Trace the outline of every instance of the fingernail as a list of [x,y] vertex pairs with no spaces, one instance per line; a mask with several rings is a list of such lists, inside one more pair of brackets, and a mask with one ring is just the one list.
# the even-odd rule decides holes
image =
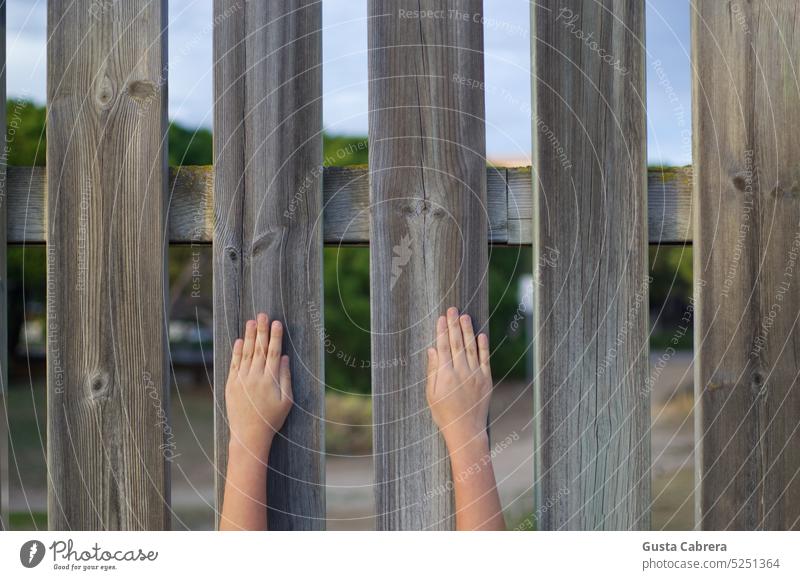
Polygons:
[[458,316],[458,312],[457,308],[453,307],[452,307],[448,309],[448,316],[451,316],[449,317],[454,318]]
[[278,320],[274,321],[272,325],[274,330],[280,330],[281,326],[281,324]]

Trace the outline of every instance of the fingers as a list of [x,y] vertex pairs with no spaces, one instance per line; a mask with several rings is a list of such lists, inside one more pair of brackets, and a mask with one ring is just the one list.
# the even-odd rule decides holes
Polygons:
[[426,392],[429,397],[433,394],[435,389],[436,375],[438,368],[438,357],[437,350],[433,348],[427,348],[427,373]]
[[491,373],[489,361],[489,343],[488,336],[484,333],[478,334],[478,348],[480,368],[483,374],[491,379]]
[[257,332],[254,356],[252,366],[256,368],[263,368],[266,360],[266,355],[269,338],[269,321],[267,315],[263,313],[259,313],[257,317]]
[[248,320],[245,326],[245,334],[243,348],[242,359],[240,365],[240,370],[244,372],[249,371],[254,354],[256,339],[256,322],[252,320]]
[[239,337],[234,343],[232,350],[232,354],[230,370],[230,374],[232,375],[238,372],[242,358],[243,346],[244,341]]
[[450,364],[452,362],[452,358],[447,323],[445,316],[440,316],[437,322],[437,328],[436,343],[438,363],[440,365]]
[[291,375],[289,360],[288,355],[283,355],[280,359],[280,368],[279,372],[280,376],[280,391],[282,400],[287,400],[292,402]]
[[267,352],[267,370],[269,374],[273,379],[277,385],[280,378],[279,376],[281,360],[283,329],[282,324],[276,320],[272,322],[269,345]]
[[451,349],[454,366],[467,366],[463,340],[462,333],[459,321],[458,310],[452,306],[447,312],[447,323]]
[[472,323],[470,315],[465,314],[460,317],[460,325],[463,336],[467,363],[470,369],[474,370],[478,369],[479,363],[478,351]]

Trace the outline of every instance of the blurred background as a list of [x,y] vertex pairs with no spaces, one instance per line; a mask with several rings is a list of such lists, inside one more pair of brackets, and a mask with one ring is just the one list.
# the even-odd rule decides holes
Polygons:
[[[369,322],[369,248],[326,247],[324,253],[325,331],[337,348],[326,357],[326,434],[329,529],[373,529],[370,372]],[[172,418],[177,450],[172,465],[173,529],[213,529],[212,270],[210,246],[190,245],[169,248],[169,334],[172,369]],[[650,246],[651,381],[652,385],[653,529],[691,529],[693,524],[692,259],[690,246]],[[533,495],[532,296],[532,255],[529,248],[491,248],[489,265],[490,329],[493,374],[497,383],[492,405],[492,440],[518,435],[494,460],[508,527],[532,530]],[[28,245],[9,247],[9,398],[11,493],[12,529],[46,528],[45,311],[45,247]],[[486,2],[487,160],[490,165],[519,166],[531,164],[529,21],[527,0]],[[368,163],[367,102],[366,1],[324,0],[324,156],[328,165],[359,165]],[[170,1],[169,160],[171,166],[212,164],[211,99],[211,1]],[[650,164],[667,167],[691,163],[689,36],[689,8],[685,0],[648,2],[648,143]],[[43,0],[8,1],[8,165],[46,165],[45,71],[46,6]]]

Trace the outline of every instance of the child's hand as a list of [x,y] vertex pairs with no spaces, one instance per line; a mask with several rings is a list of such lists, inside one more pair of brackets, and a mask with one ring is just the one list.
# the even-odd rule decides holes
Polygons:
[[231,445],[238,445],[252,453],[261,456],[267,455],[274,435],[282,426],[292,406],[292,395],[288,355],[281,356],[283,329],[279,321],[273,321],[270,331],[267,314],[258,314],[257,321],[247,321],[244,341],[239,339],[235,342],[229,375],[225,389],[227,413],[231,434]]
[[493,385],[489,363],[489,344],[487,335],[482,333],[475,337],[471,319],[467,314],[459,317],[457,308],[450,308],[445,316],[440,317],[437,324],[436,348],[428,348],[428,365],[426,393],[434,420],[441,431],[449,447],[465,444],[475,438],[486,434],[490,398]]

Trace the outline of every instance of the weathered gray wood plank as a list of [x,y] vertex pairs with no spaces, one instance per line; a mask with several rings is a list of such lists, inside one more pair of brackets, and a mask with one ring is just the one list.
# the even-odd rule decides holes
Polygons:
[[[325,245],[354,244],[369,244],[369,177],[367,167],[325,167],[323,174],[323,241]],[[168,193],[170,204],[168,230],[170,244],[211,243],[214,226],[214,179],[212,166],[170,167]],[[532,242],[532,173],[530,167],[487,169],[487,195],[489,227],[489,243],[493,245],[526,246]],[[692,195],[691,167],[667,169],[653,169],[648,172],[648,208],[649,240],[651,244],[675,244],[692,243],[691,219]],[[46,194],[46,172],[44,167],[10,167],[8,174],[8,239],[11,244],[26,243],[30,244],[45,243],[44,198]]]
[[424,392],[426,348],[434,342],[436,318],[451,304],[470,314],[480,330],[486,330],[488,303],[486,282],[488,239],[484,111],[484,91],[457,81],[458,77],[483,82],[483,57],[482,2],[478,0],[453,1],[448,6],[474,18],[429,18],[408,16],[416,10],[432,10],[440,5],[433,1],[377,0],[369,3],[369,112],[371,203],[371,295],[373,416],[376,489],[376,520],[378,529],[448,529],[453,527],[452,499],[445,487],[449,479],[447,453],[428,410]]
[[94,10],[91,1],[48,1],[48,141],[47,361],[48,375],[48,524],[51,529],[165,529],[170,525],[169,470],[164,451],[171,445],[165,323],[166,265],[164,234],[166,223],[166,80],[163,75],[166,52],[167,1],[130,0],[123,3],[103,3],[103,10]]
[[[324,401],[322,271],[322,126],[321,91],[321,5],[314,0],[294,0],[278,3],[217,0],[216,14],[236,14],[216,27],[216,163],[223,173],[216,185],[216,223],[215,320],[215,391],[220,404],[216,406],[218,495],[223,491],[227,436],[222,400],[232,341],[243,332],[243,323],[263,310],[286,325],[285,351],[291,358],[295,407],[275,440],[269,462],[268,495],[270,529],[324,529],[325,523],[324,458]],[[237,79],[231,94],[226,94],[233,79]]]
[[218,528],[222,510],[228,453],[229,433],[225,402],[225,387],[233,343],[242,335],[245,322],[242,317],[243,203],[245,194],[244,185],[245,151],[244,93],[245,87],[245,21],[244,0],[215,0],[213,4],[214,16],[213,46],[214,78],[214,168],[208,168],[213,175],[214,194],[211,198],[214,210],[212,258],[213,268],[214,358],[214,440],[215,524]]
[[[0,155],[0,531],[8,530],[9,470],[8,458],[9,430],[9,421],[6,400],[8,387],[7,344],[7,232],[7,209],[8,205],[6,167],[8,154]],[[6,27],[6,5],[4,1],[0,6],[0,85],[0,111],[6,111],[6,53],[5,47]],[[6,117],[4,113],[0,119],[0,144],[2,151],[6,152]]]
[[[552,506],[540,513],[538,529],[648,529],[650,508],[649,397],[645,387],[648,374],[647,226],[645,138],[644,4],[589,0],[548,0],[534,4],[532,28],[534,164],[538,171],[534,186],[534,265],[542,270],[535,287],[535,393],[537,426],[535,491],[538,504]],[[616,65],[601,56],[613,55]],[[584,41],[590,34],[596,45]]]
[[693,1],[692,50],[695,75],[693,92],[696,214],[695,229],[695,367],[696,411],[696,526],[706,530],[800,529],[800,325],[800,167],[797,162],[800,149],[800,84],[797,73],[800,63],[800,12],[794,0],[761,0],[739,4],[735,14],[725,2]]

